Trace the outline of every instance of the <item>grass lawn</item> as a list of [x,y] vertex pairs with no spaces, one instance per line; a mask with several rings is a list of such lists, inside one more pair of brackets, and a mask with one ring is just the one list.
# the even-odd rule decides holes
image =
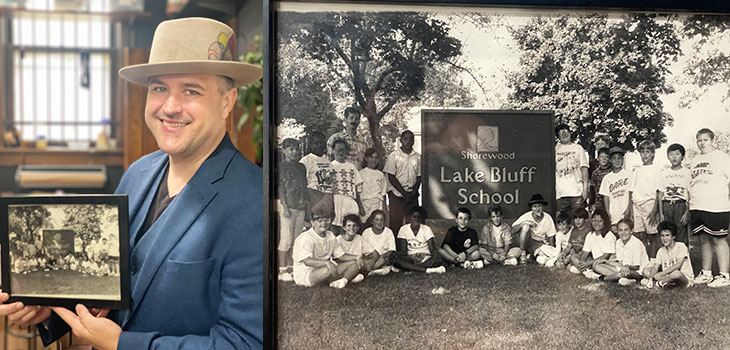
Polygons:
[[12,283],[12,289],[15,294],[32,294],[75,295],[80,296],[97,295],[114,296],[118,297],[120,294],[120,283],[119,276],[95,276],[71,270],[59,270],[57,271],[37,271],[26,274],[21,274],[11,273]]
[[[430,275],[415,273],[368,277],[363,282],[338,290],[326,286],[310,288],[299,287],[290,282],[279,282],[277,343],[280,349],[558,349],[730,349],[730,288],[714,289],[701,285],[683,289],[652,291],[589,280],[564,270],[548,269],[532,262],[525,266],[488,266],[481,270],[466,270],[450,266],[444,275]],[[695,274],[699,269],[699,247],[695,244],[691,252]],[[440,286],[450,290],[449,294],[435,295],[430,292]]]

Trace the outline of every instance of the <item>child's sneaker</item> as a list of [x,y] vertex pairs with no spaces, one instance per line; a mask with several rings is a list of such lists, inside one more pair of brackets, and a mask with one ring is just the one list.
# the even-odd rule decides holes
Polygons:
[[525,252],[523,252],[520,257],[519,259],[519,263],[522,264],[526,264],[527,262],[527,256]]
[[730,279],[727,278],[722,275],[718,275],[717,277],[716,275],[712,282],[708,283],[708,287],[714,288],[725,287],[730,286]]
[[556,256],[556,258],[552,258],[547,260],[545,264],[545,266],[552,268],[556,266],[557,258]]
[[347,285],[348,281],[346,278],[343,278],[339,279],[330,283],[329,286],[333,288],[340,289],[344,288]]
[[536,262],[540,265],[545,265],[547,261],[547,258],[545,256],[539,255],[538,257],[537,255]]
[[427,268],[425,273],[434,274],[432,273],[441,274],[446,272],[446,268],[444,266],[441,266],[433,268]]
[[354,277],[351,281],[353,283],[357,283],[363,281],[365,277],[364,276],[363,274],[358,274],[358,275]]
[[656,285],[661,288],[665,288],[667,285],[667,283],[663,281],[659,280],[661,281],[657,281]]
[[472,262],[470,261],[466,261],[462,263],[461,266],[462,267],[465,269],[472,269],[474,268]]
[[640,283],[642,286],[648,289],[654,288],[653,287],[654,282],[650,279],[642,279]]
[[622,277],[618,280],[618,284],[622,286],[628,286],[633,284],[636,283],[636,280]]
[[480,260],[477,260],[472,262],[472,265],[474,269],[482,269],[484,267],[484,263]]
[[370,271],[368,274],[369,275],[378,275],[382,276],[386,275],[390,273],[392,268],[391,266],[384,266],[384,267]]
[[391,266],[390,268],[391,272],[396,273],[402,272],[401,271],[401,270],[394,266]]
[[575,266],[571,265],[569,269],[570,272],[576,274],[581,274],[581,271]]
[[584,276],[590,279],[594,280],[598,280],[601,276],[600,274],[594,272],[593,270],[589,269],[583,272]]
[[483,266],[489,265],[490,263],[488,260],[484,259],[479,261],[482,261]]
[[701,273],[694,278],[694,283],[696,284],[700,284],[709,283],[713,281],[713,278],[710,276],[703,273]]
[[511,266],[515,266],[518,265],[518,261],[517,258],[508,258],[510,259],[506,259],[503,263],[505,265]]
[[278,280],[281,281],[285,282],[289,282],[293,281],[293,277],[290,273],[286,272],[284,272],[278,274]]

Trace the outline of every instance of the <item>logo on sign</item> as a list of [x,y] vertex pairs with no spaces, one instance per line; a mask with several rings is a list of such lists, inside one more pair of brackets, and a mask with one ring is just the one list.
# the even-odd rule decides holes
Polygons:
[[499,137],[498,139],[499,132],[498,127],[494,126],[478,126],[477,131],[477,152],[499,152]]

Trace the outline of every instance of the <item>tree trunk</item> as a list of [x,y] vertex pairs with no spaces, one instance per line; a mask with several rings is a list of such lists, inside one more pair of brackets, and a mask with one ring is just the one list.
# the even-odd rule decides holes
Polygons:
[[380,126],[380,117],[378,117],[374,95],[366,96],[366,105],[362,106],[364,115],[367,119],[370,133],[373,143],[373,147],[377,150],[379,157],[379,167],[381,170],[386,157],[384,148],[381,137]]

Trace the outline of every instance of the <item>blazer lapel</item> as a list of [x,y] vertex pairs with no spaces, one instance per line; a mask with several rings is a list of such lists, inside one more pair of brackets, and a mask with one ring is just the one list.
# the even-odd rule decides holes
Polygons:
[[[147,291],[152,280],[159,270],[160,266],[167,258],[169,254],[216,195],[217,191],[212,184],[221,178],[236,151],[227,136],[219,146],[201,166],[196,173],[148,231],[142,239],[155,239],[151,243],[152,247],[144,258],[144,263],[136,280],[132,285],[132,308],[126,313],[122,325],[122,329],[129,322]],[[149,210],[149,203],[147,203],[146,209]]]
[[134,242],[136,242],[136,237],[143,226],[148,212],[156,193],[156,186],[159,184],[164,173],[163,169],[168,165],[168,157],[162,157],[159,162],[155,162],[148,167],[140,170],[135,183],[129,194],[134,194],[140,200],[130,201],[129,213],[134,216],[130,216],[129,231],[129,252],[132,252],[134,248]]

